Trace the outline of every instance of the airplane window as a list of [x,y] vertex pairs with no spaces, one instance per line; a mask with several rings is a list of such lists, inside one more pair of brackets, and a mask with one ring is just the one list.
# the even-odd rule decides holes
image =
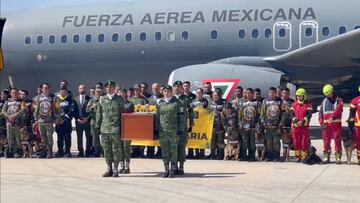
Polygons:
[[182,34],[182,40],[188,40],[189,35],[188,31],[183,31]]
[[156,41],[160,41],[161,39],[161,32],[156,32],[155,35],[155,39]]
[[355,26],[354,29],[355,30],[360,28],[360,26]]
[[77,43],[75,44],[79,43],[80,39],[80,36],[77,34],[76,33],[73,37],[73,43]]
[[114,33],[112,36],[112,42],[118,42],[119,38],[119,37],[118,33]]
[[55,44],[55,36],[54,35],[50,35],[49,38],[49,44]]
[[125,37],[127,42],[133,41],[132,40],[132,33],[127,33]]
[[329,27],[323,27],[322,30],[322,35],[325,36],[329,36],[330,32]]
[[65,44],[66,42],[67,44],[67,35],[62,35],[61,38],[61,43]]
[[210,36],[212,40],[216,40],[218,38],[218,34],[217,30],[213,30],[212,29],[211,34]]
[[175,32],[168,32],[167,40],[170,41],[174,41],[175,39]]
[[283,28],[282,27],[279,31],[279,37],[280,37],[284,38],[286,35],[286,30]]
[[259,30],[258,29],[254,29],[253,31],[252,29],[252,37],[254,38],[258,38],[259,36]]
[[244,29],[240,29],[242,30],[239,30],[238,35],[240,39],[244,39],[246,34],[245,30]]
[[26,36],[25,39],[25,44],[31,44],[31,37],[30,36]]
[[305,36],[307,37],[311,37],[313,33],[313,32],[312,28],[309,27],[305,29]]
[[145,41],[146,39],[146,33],[144,32],[143,31],[140,35],[140,41]]
[[341,26],[339,29],[339,34],[343,34],[346,33],[346,27],[345,26]]
[[265,29],[265,36],[266,38],[270,38],[272,35],[272,30],[270,29]]
[[92,41],[92,37],[91,34],[86,34],[85,37],[85,41],[86,43],[90,43]]
[[98,41],[99,43],[103,43],[105,39],[105,38],[104,34],[99,34],[98,37]]
[[37,39],[37,44],[42,44],[43,42],[43,36],[38,36]]

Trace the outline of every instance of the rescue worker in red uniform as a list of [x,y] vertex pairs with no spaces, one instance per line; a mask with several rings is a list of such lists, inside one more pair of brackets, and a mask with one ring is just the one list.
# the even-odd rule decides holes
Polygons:
[[312,108],[311,104],[307,100],[307,94],[305,89],[299,88],[296,92],[296,100],[291,106],[291,116],[292,120],[291,129],[292,136],[294,147],[296,162],[300,162],[304,160],[307,154],[309,146],[309,124],[312,114]]
[[342,127],[341,122],[342,115],[343,109],[343,100],[334,93],[333,85],[328,84],[323,87],[323,94],[326,96],[322,102],[320,108],[319,112],[318,117],[319,122],[322,127],[322,133],[324,148],[324,154],[323,163],[330,163],[331,145],[330,147],[331,141],[332,136],[335,143],[335,156],[337,164],[341,164],[342,149],[341,140]]
[[[354,143],[355,143],[357,150],[358,165],[360,165],[360,96],[358,96],[353,99],[350,106],[350,112],[348,121],[350,129],[352,129],[354,130],[356,135]],[[359,93],[360,91],[360,85],[359,87]]]

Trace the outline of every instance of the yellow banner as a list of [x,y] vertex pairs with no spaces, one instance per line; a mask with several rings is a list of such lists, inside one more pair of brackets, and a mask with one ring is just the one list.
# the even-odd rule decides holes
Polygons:
[[[195,118],[194,121],[194,125],[191,133],[188,133],[188,141],[187,148],[200,148],[204,149],[206,148],[210,148],[211,142],[213,122],[214,117],[212,112],[207,109],[202,108],[198,107],[194,109]],[[142,105],[138,105],[134,108],[136,112],[156,112],[156,106]],[[131,145],[144,146],[160,146],[159,141],[155,140],[156,141],[132,141]]]

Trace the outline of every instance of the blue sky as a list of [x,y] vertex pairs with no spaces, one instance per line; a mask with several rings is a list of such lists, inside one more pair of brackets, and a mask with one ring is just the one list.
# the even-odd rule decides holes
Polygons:
[[8,15],[14,12],[14,11],[26,9],[45,7],[59,6],[70,5],[75,5],[91,3],[115,2],[121,0],[0,0],[0,8],[1,6],[0,12],[0,16],[3,17]]

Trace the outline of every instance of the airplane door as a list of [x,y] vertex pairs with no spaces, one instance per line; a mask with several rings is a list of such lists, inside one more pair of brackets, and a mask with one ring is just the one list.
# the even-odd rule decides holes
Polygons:
[[273,29],[273,44],[274,50],[279,51],[288,51],[290,50],[292,45],[292,41],[291,24],[288,22],[278,22],[274,24]]
[[300,46],[301,47],[302,47],[318,42],[318,23],[315,21],[305,21],[300,24],[299,32]]

